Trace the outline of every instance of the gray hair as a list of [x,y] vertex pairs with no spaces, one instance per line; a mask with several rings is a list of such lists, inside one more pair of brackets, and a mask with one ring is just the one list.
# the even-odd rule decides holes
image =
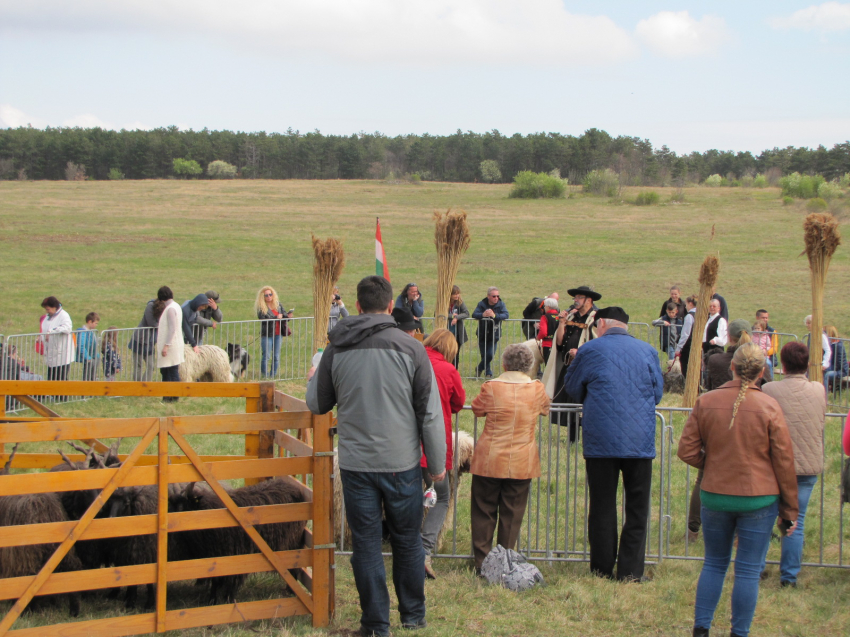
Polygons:
[[812,314],[808,315],[804,318],[804,325],[806,325],[812,322]]
[[489,295],[493,292],[495,291],[499,291],[499,288],[495,286],[490,286],[487,291],[487,295]]
[[551,298],[546,298],[543,303],[544,307],[550,309],[556,309],[559,307],[559,303],[557,299]]
[[502,366],[505,371],[516,371],[526,373],[530,370],[534,362],[534,357],[531,351],[523,344],[513,344],[506,347],[502,355]]
[[605,321],[606,328],[620,328],[628,330],[628,326],[627,324],[617,320],[604,318],[598,320]]

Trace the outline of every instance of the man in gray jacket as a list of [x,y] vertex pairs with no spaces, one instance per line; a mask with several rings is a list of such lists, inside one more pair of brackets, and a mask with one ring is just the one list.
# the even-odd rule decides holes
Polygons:
[[436,379],[423,345],[397,329],[391,314],[393,299],[391,284],[382,277],[370,276],[360,281],[357,288],[358,317],[349,317],[330,333],[330,342],[317,369],[311,370],[307,388],[307,405],[314,414],[325,414],[337,405],[338,453],[346,514],[352,537],[352,566],[361,606],[361,635],[389,635],[390,602],[381,550],[383,509],[392,539],[393,577],[403,629],[425,627],[424,552],[420,535],[423,511],[423,494],[420,461],[423,446],[433,481],[444,479],[446,455],[445,429]]

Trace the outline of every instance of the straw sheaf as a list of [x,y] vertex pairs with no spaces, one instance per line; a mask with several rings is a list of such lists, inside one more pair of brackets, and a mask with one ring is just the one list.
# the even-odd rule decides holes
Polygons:
[[311,234],[314,257],[313,280],[314,314],[314,349],[324,348],[327,341],[327,327],[330,314],[330,305],[334,287],[341,276],[345,263],[345,257],[342,242],[335,238],[329,238],[322,240]]
[[443,213],[435,211],[434,215],[435,227],[435,244],[437,251],[437,295],[435,303],[435,328],[446,327],[451,291],[459,270],[461,258],[470,246],[471,237],[467,220],[467,213],[463,210],[454,210],[450,209]]
[[824,258],[828,261],[833,255],[841,242],[838,220],[830,213],[811,213],[805,219],[803,225],[804,229],[805,251],[809,261],[813,266],[818,259]]
[[698,280],[701,285],[705,284],[709,288],[713,287],[716,283],[719,272],[720,266],[718,257],[710,255],[705,258],[705,259],[701,267]]

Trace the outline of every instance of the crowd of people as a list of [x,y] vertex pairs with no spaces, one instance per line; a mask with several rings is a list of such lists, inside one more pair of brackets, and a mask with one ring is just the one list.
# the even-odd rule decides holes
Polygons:
[[[533,353],[526,344],[512,344],[502,351],[502,373],[494,378],[490,366],[494,353],[486,345],[498,340],[498,324],[508,316],[495,286],[470,315],[456,286],[452,292],[448,329],[435,329],[420,345],[415,338],[422,298],[414,283],[395,299],[389,282],[380,277],[365,277],[357,289],[359,315],[340,322],[329,334],[330,345],[308,375],[307,404],[318,415],[337,407],[340,470],[348,522],[352,535],[352,566],[362,609],[360,635],[388,635],[390,604],[382,558],[382,508],[391,536],[393,577],[403,629],[426,626],[424,579],[437,577],[432,559],[435,538],[449,503],[447,471],[452,467],[452,417],[466,398],[456,366],[457,349],[467,337],[460,317],[478,318],[482,358],[477,372],[487,377],[470,405],[485,424],[473,455],[470,518],[474,564],[478,573],[495,541],[506,549],[516,547],[532,479],[541,475],[536,437],[538,420],[564,403],[582,404],[581,429],[589,497],[588,532],[591,572],[603,578],[643,582],[653,460],[656,454],[656,408],[664,393],[661,366],[656,349],[628,333],[629,316],[621,307],[596,307],[603,295],[586,285],[568,290],[574,301],[568,311],[559,310],[557,294],[533,300],[523,315],[539,312],[537,327],[526,333],[545,347],[547,366],[542,381],[532,375]],[[708,636],[736,541],[731,637],[747,637],[753,619],[773,524],[783,533],[779,581],[783,587],[796,587],[802,561],[804,519],[810,494],[823,468],[823,433],[826,411],[825,386],[807,379],[808,345],[791,341],[778,352],[784,380],[767,382],[768,361],[777,346],[763,309],[754,323],[724,318],[725,301],[715,297],[702,341],[709,383],[689,417],[677,450],[680,458],[700,471],[688,527],[694,541],[702,531],[706,558],[697,585],[693,635]],[[666,327],[679,326],[670,358],[682,357],[693,337],[678,308],[693,316],[695,298],[681,299],[677,290],[662,307]],[[438,503],[423,521],[422,481],[435,487]],[[622,478],[623,520],[618,524],[617,496]],[[850,452],[850,424],[843,441]]]

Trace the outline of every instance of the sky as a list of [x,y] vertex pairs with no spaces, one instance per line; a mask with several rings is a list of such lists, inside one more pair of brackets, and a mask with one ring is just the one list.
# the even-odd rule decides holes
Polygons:
[[657,149],[664,144],[678,153],[715,149],[758,152],[778,146],[831,146],[850,140],[850,85],[845,74],[850,55],[850,2],[811,3],[777,0],[695,2],[518,0],[251,0],[0,0],[0,128],[31,125],[148,129],[175,125],[182,129],[284,132],[288,129],[346,135],[377,131],[389,135],[500,131],[504,135],[544,132],[579,135],[589,128],[649,139]]

